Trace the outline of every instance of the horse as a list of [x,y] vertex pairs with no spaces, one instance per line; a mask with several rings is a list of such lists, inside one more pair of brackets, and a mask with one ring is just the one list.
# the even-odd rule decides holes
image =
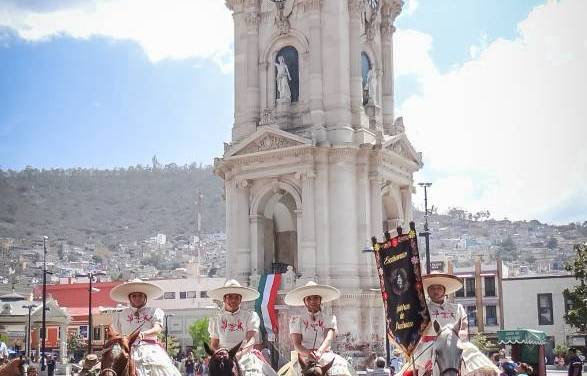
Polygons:
[[0,367],[0,376],[17,376],[24,375],[24,369],[25,359],[15,358],[7,363]]
[[140,333],[140,326],[127,336],[122,336],[110,326],[108,328],[108,340],[102,352],[100,363],[100,376],[135,376],[135,370],[134,363],[131,358],[131,348],[133,344],[137,339]]
[[499,369],[473,344],[469,342],[463,342],[459,339],[458,330],[460,327],[460,321],[453,325],[448,325],[441,328],[438,322],[434,321],[433,325],[434,329],[437,334],[437,338],[434,344],[433,353],[433,366],[438,366],[438,374],[432,373],[439,376],[498,376],[500,373]]
[[306,360],[298,354],[298,361],[300,365],[301,369],[301,376],[322,376],[326,375],[328,371],[332,366],[334,362],[334,358],[328,363],[324,365],[319,365],[317,360],[310,359]]
[[209,365],[209,376],[241,376],[242,374],[238,361],[236,358],[236,354],[240,348],[242,342],[238,344],[229,350],[225,348],[220,348],[214,352],[209,346],[208,343],[204,342],[204,346],[206,353],[210,355]]

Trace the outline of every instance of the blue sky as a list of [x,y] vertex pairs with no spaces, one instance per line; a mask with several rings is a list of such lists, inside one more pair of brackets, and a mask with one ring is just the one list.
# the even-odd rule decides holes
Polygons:
[[[224,142],[229,140],[233,117],[232,24],[230,13],[220,0],[138,2],[134,0],[96,3],[91,0],[65,0],[52,2],[50,7],[38,8],[33,1],[0,0],[0,168],[21,169],[28,165],[40,168],[65,167],[85,167],[108,168],[150,163],[153,154],[163,163],[212,163],[213,158],[221,155]],[[441,207],[460,206],[471,210],[488,208],[498,216],[556,221],[587,220],[585,189],[578,187],[584,173],[562,181],[571,187],[562,194],[556,188],[540,190],[519,208],[513,208],[516,195],[504,193],[508,184],[523,193],[542,179],[538,167],[518,179],[529,181],[511,185],[512,176],[503,174],[499,166],[521,158],[519,168],[540,163],[540,154],[528,160],[523,147],[506,146],[506,163],[499,158],[479,159],[475,156],[484,149],[476,146],[491,139],[486,137],[487,127],[477,130],[475,115],[484,118],[481,102],[492,108],[505,108],[513,101],[491,103],[483,97],[491,88],[478,93],[467,91],[465,100],[456,92],[448,105],[440,105],[437,94],[465,86],[493,73],[500,77],[507,75],[499,65],[510,57],[518,61],[527,57],[531,61],[533,50],[526,47],[539,40],[554,46],[553,57],[571,55],[571,59],[583,58],[587,44],[564,40],[566,34],[557,35],[557,24],[574,25],[568,18],[581,5],[579,0],[552,2],[543,7],[544,1],[413,0],[407,2],[398,20],[395,45],[397,113],[404,116],[408,135],[418,150],[423,151],[426,165],[416,178],[438,182],[432,191]],[[518,113],[533,112],[537,103],[550,102],[550,98],[534,98],[523,103],[497,118],[516,118]],[[584,112],[579,111],[559,129],[576,137],[585,133],[576,126],[585,121]],[[444,114],[442,109],[459,100],[474,101],[475,114],[459,114],[459,106]],[[446,145],[432,144],[427,133],[446,126]],[[522,129],[519,134],[506,135],[513,145],[525,145]],[[540,36],[537,25],[554,25],[551,34]],[[578,162],[573,168],[587,167],[584,154],[577,154]],[[564,140],[555,155],[571,150]],[[452,128],[443,121],[448,117],[459,119]],[[553,157],[557,163],[568,164],[569,159]],[[541,145],[544,140],[538,138],[530,144]],[[515,126],[503,124],[504,133]],[[482,87],[488,83],[480,81],[475,87]],[[526,80],[517,85],[526,88]],[[549,67],[557,65],[546,59]],[[549,113],[540,116],[550,120]]]

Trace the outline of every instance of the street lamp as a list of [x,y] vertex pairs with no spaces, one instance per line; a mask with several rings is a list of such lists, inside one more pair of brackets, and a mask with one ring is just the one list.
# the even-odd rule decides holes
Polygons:
[[87,354],[91,354],[93,350],[92,348],[93,334],[92,311],[92,293],[100,291],[101,290],[92,287],[93,280],[95,276],[107,275],[105,274],[107,273],[100,271],[96,272],[89,272],[85,274],[76,274],[76,277],[87,277],[89,280],[88,297],[89,295],[88,310],[88,337]]
[[430,234],[428,224],[428,217],[429,211],[428,213],[427,198],[427,190],[433,183],[418,183],[418,185],[424,187],[425,199],[425,211],[424,218],[425,216],[424,232],[419,233],[419,237],[420,236],[425,238],[425,244],[426,264],[426,268],[427,274],[430,274],[431,270],[430,254],[429,245],[429,238]]
[[46,371],[46,356],[45,352],[46,338],[46,309],[47,311],[46,302],[46,283],[47,285],[46,277],[48,273],[46,267],[46,260],[47,250],[46,243],[48,239],[48,236],[43,236],[43,250],[44,254],[43,261],[43,280],[42,303],[43,308],[42,313],[42,327],[40,335],[42,343],[41,352],[41,371]]
[[37,305],[32,303],[28,305],[24,305],[21,307],[28,309],[28,322],[27,331],[25,334],[25,351],[26,357],[30,359],[30,345],[31,319],[31,310],[37,307]]
[[165,349],[167,353],[168,351],[168,318],[171,317],[175,316],[176,315],[171,313],[169,314],[165,314]]

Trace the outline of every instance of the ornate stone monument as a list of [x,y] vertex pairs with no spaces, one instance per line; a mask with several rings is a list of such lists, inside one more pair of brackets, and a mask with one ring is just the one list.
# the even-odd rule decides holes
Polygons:
[[[290,265],[302,282],[313,279],[342,289],[342,298],[332,305],[341,333],[348,333],[337,339],[349,351],[363,343],[383,342],[383,314],[380,294],[371,290],[378,282],[372,255],[361,252],[372,235],[382,236],[383,232],[408,223],[412,218],[413,173],[422,167],[421,155],[415,151],[405,134],[402,121],[394,119],[393,66],[393,23],[404,4],[399,0],[225,0],[233,14],[235,30],[235,111],[231,142],[226,146],[223,157],[215,160],[215,173],[225,180],[228,259],[228,275],[244,283],[257,278],[256,273],[285,272]],[[287,344],[287,325],[282,325],[281,339]],[[287,84],[289,92],[282,98],[283,84]],[[369,101],[363,105],[365,87]]]

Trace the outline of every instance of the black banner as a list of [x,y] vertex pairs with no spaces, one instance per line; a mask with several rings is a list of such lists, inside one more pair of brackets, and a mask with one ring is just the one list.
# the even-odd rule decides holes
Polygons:
[[412,353],[430,321],[430,317],[425,299],[421,276],[421,267],[417,242],[417,235],[414,222],[410,222],[410,230],[407,234],[403,234],[401,228],[397,228],[399,236],[392,238],[386,232],[386,242],[378,243],[376,238],[372,238],[374,251],[386,315],[387,333],[388,337],[399,346],[402,351],[409,357]]

